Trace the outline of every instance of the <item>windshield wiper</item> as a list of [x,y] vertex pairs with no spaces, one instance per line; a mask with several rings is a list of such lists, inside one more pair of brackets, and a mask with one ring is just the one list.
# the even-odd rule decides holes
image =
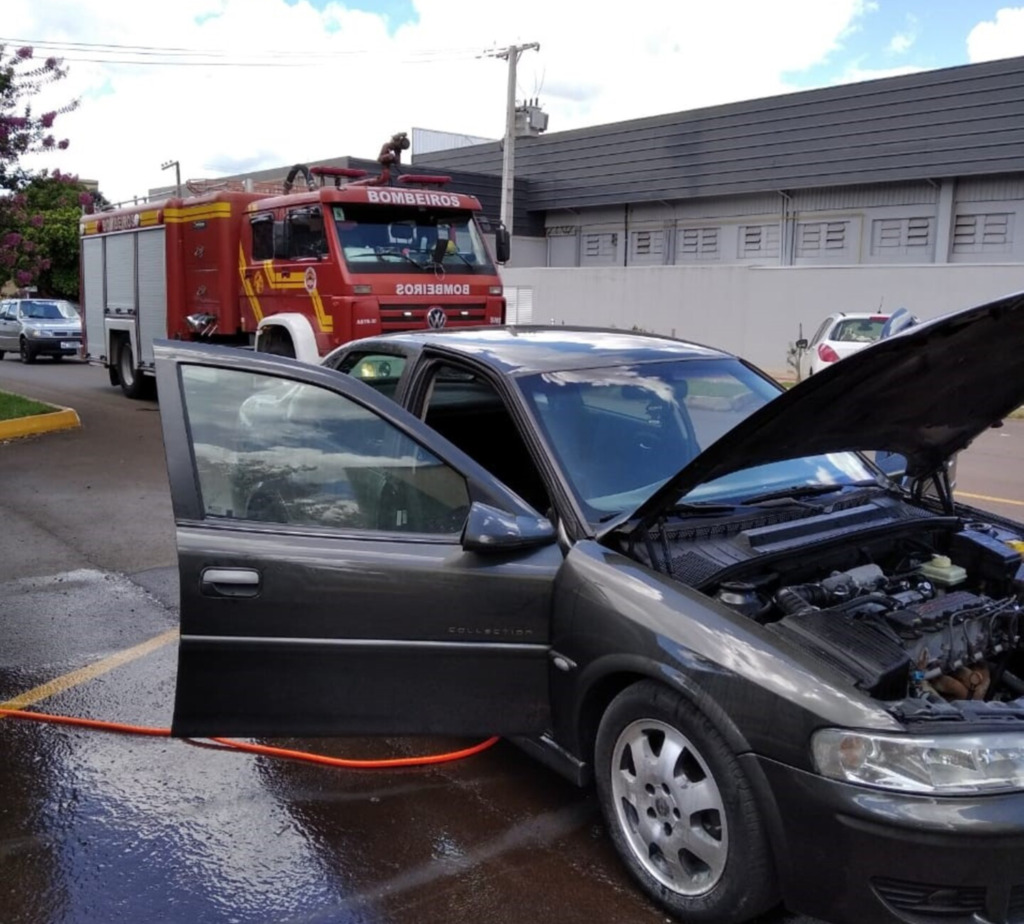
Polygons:
[[468,260],[468,258],[462,253],[456,250],[446,253],[445,256],[453,255],[459,258],[465,265],[473,267],[475,264]]
[[707,502],[680,502],[672,506],[668,512],[698,515],[714,515],[733,512],[738,505],[733,504],[714,502],[709,501]]
[[848,487],[854,487],[879,486],[874,479],[840,484],[826,484],[794,486],[751,496],[743,500],[743,506],[759,506],[768,505],[775,501],[800,505],[800,498],[817,496],[840,491]]
[[[735,504],[722,503],[707,501],[709,502],[680,502],[664,511],[669,515],[677,514],[713,516],[731,513],[738,508]],[[624,510],[604,515],[596,520],[600,525],[623,516]]]
[[391,248],[375,248],[374,253],[378,260],[382,260],[387,256],[395,257],[406,260],[421,269],[426,268],[427,264],[419,261],[406,252]]

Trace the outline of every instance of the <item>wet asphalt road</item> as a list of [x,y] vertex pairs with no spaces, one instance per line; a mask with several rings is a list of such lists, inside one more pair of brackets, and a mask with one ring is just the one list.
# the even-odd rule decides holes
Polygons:
[[[503,742],[468,761],[427,769],[347,772],[159,738],[142,738],[0,719],[0,919],[4,924],[141,920],[204,922],[565,922],[646,922],[666,920],[630,883],[606,840],[594,801]],[[177,597],[173,530],[156,403],[127,401],[107,385],[105,373],[76,363],[21,365],[8,359],[0,363],[0,387],[77,408],[84,428],[0,446],[0,702],[175,629]],[[38,710],[153,726],[168,725],[174,682],[174,637],[154,650],[38,700]],[[1024,478],[1017,464],[1024,423],[987,433],[959,463],[960,491],[1024,501]],[[340,756],[386,757],[438,751],[460,743],[427,738],[272,742]],[[1024,512],[1017,503],[970,498],[970,502],[1016,516]],[[780,912],[764,921],[812,923]]]

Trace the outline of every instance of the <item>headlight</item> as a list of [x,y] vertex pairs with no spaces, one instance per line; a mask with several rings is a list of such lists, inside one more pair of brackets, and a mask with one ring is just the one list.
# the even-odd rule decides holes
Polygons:
[[904,736],[877,734],[838,729],[825,729],[815,733],[812,739],[812,753],[818,772],[829,778],[888,790],[941,795],[985,793],[1024,790],[1024,733],[1012,733],[936,736]]
[[27,329],[27,336],[34,338],[41,338],[49,336],[49,332],[44,330],[36,329]]

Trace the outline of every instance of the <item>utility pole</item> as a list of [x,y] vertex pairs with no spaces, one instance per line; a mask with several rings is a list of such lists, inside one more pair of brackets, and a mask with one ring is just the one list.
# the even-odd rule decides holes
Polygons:
[[509,64],[507,95],[506,124],[503,153],[502,188],[500,219],[511,235],[513,219],[514,157],[516,130],[516,112],[515,93],[517,84],[516,79],[516,70],[519,57],[525,50],[539,50],[540,44],[535,42],[510,46],[504,49],[498,49],[485,52],[485,56],[507,60]]

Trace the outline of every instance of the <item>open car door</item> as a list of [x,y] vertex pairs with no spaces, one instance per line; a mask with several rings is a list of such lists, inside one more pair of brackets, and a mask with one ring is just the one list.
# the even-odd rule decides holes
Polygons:
[[534,734],[548,727],[548,651],[553,583],[563,558],[550,524],[452,444],[360,381],[319,366],[234,349],[161,342],[155,350],[163,430],[177,535],[181,594],[181,637],[172,733],[181,736],[272,736],[373,734]]

